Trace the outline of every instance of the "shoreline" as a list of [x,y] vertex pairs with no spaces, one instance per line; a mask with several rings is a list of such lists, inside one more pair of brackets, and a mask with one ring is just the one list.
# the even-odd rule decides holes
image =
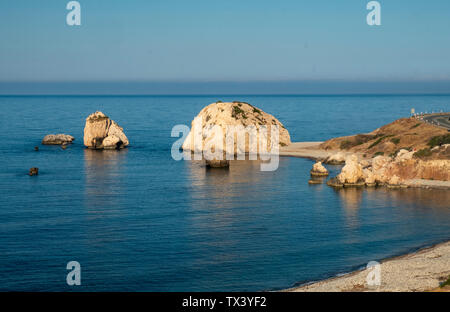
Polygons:
[[[281,147],[279,155],[283,157],[292,157],[305,158],[317,161],[325,159],[330,156],[338,152],[341,152],[347,155],[357,154],[360,158],[364,158],[361,153],[356,153],[348,152],[337,150],[325,150],[318,147],[324,142],[294,142],[286,147]],[[406,181],[401,185],[404,187],[418,188],[433,189],[450,189],[450,181],[431,180],[421,179],[411,179]]]
[[380,261],[381,273],[381,286],[368,286],[366,280],[367,274],[370,272],[364,268],[358,269],[347,273],[339,274],[333,277],[318,281],[309,282],[282,290],[282,292],[397,292],[450,291],[449,287],[440,288],[440,284],[450,276],[450,239],[430,246],[418,248],[417,250],[397,256],[389,257]]
[[[450,239],[430,246],[420,247],[413,251],[381,260],[381,286],[368,286],[366,280],[367,275],[369,271],[364,267],[345,273],[340,273],[335,276],[323,280],[307,282],[298,286],[294,286],[280,291],[285,292],[359,292],[364,291],[368,292],[375,291],[395,292],[412,291],[450,291],[448,286],[444,288],[439,287],[441,281],[450,277]],[[319,145],[324,142],[295,142],[288,146],[280,148],[280,156],[306,158],[316,161],[325,159],[339,150],[328,150],[320,149]],[[450,189],[450,181],[445,181],[418,179],[406,180],[403,186],[430,189]],[[349,155],[354,153],[345,153]]]

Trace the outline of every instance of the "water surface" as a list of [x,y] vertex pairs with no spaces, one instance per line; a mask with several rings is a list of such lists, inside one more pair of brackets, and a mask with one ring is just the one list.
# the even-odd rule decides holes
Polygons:
[[[404,189],[353,189],[335,190],[324,185],[307,185],[311,160],[281,157],[279,169],[274,172],[261,172],[257,161],[233,162],[229,170],[207,170],[197,162],[175,161],[170,156],[171,145],[176,139],[169,136],[175,124],[188,124],[204,106],[217,100],[239,100],[248,102],[278,117],[290,132],[293,141],[317,141],[336,136],[367,132],[407,114],[413,106],[417,111],[450,110],[449,96],[227,96],[123,97],[0,97],[0,160],[0,290],[159,291],[251,291],[286,288],[296,283],[320,279],[357,268],[372,260],[378,260],[448,239],[450,235],[450,193],[444,190]],[[124,151],[90,151],[81,146],[85,117],[97,110],[103,111],[123,127],[132,144]],[[76,137],[75,144],[64,150],[57,146],[41,146],[38,153],[33,149],[48,133],[67,133]],[[74,289],[66,285],[66,264],[73,260],[79,261],[82,269],[82,286]],[[40,167],[39,177],[26,176],[29,167]],[[333,175],[340,167],[330,167]]]

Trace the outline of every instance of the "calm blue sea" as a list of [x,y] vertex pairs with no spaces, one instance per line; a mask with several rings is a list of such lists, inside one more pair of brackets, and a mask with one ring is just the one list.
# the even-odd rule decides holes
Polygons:
[[[282,158],[276,172],[261,172],[257,162],[233,162],[230,170],[208,170],[195,163],[173,160],[169,151],[176,138],[170,138],[172,126],[179,124],[189,124],[202,107],[216,101],[246,101],[279,118],[290,132],[293,141],[312,141],[370,131],[400,117],[408,116],[411,108],[421,111],[450,111],[450,96],[233,96],[99,97],[0,97],[0,291],[252,291],[281,289],[303,282],[317,280],[364,266],[368,262],[400,254],[450,238],[450,192],[443,190],[332,189],[325,185],[311,186],[307,183],[312,162],[306,159]],[[82,144],[85,117],[99,109],[123,126],[131,144],[125,151],[87,151]],[[76,137],[76,143],[64,150],[57,146],[40,146],[40,152],[33,151],[44,136],[51,133],[67,133]],[[81,286],[69,287],[66,283],[66,264],[73,259],[81,264]],[[31,177],[26,174],[30,167],[40,167],[39,176]],[[340,167],[330,167],[335,175]]]

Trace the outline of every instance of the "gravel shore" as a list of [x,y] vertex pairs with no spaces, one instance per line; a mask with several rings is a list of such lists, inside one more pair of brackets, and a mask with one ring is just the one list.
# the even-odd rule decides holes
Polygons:
[[386,260],[380,263],[380,280],[381,282],[379,286],[369,286],[366,280],[371,269],[360,270],[341,276],[299,287],[286,290],[292,292],[345,292],[349,291],[388,292],[410,292],[435,291],[448,290],[448,288],[443,289],[439,288],[440,284],[450,276],[450,241],[420,250],[417,252]]

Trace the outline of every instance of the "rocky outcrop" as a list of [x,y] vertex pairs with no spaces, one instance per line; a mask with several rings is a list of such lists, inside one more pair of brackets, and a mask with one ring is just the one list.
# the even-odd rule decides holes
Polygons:
[[[198,151],[205,151],[210,150],[219,151],[223,151],[229,154],[257,153],[259,151],[258,142],[263,142],[268,146],[267,150],[271,150],[270,146],[272,145],[271,130],[273,126],[277,126],[279,133],[279,146],[285,146],[291,143],[289,132],[285,128],[281,122],[271,115],[247,103],[241,102],[226,102],[228,103],[217,102],[209,105],[202,109],[192,122],[192,127],[182,146],[183,150]],[[236,143],[242,136],[247,137],[241,144]],[[227,138],[228,142],[230,148],[227,149]],[[256,140],[249,140],[250,136]],[[267,133],[263,132],[266,127]]]
[[46,135],[43,139],[41,143],[44,145],[57,145],[68,144],[72,143],[75,139],[73,136],[65,134],[49,134],[51,135]]
[[376,181],[375,176],[371,170],[367,169],[363,169],[363,178],[366,185],[372,187],[372,186],[376,186]]
[[311,176],[328,176],[329,172],[328,171],[322,164],[319,160],[318,162],[314,164],[312,169],[310,172]]
[[[336,187],[354,186],[367,185],[365,186],[385,185],[391,188],[402,187],[408,185],[408,181],[418,179],[446,181],[450,181],[450,160],[420,160],[413,157],[413,153],[406,150],[402,150],[394,157],[378,156],[373,158],[371,162],[359,161],[356,155],[349,156],[339,175],[328,182],[328,185]],[[368,166],[365,169],[361,163]]]
[[101,112],[97,111],[87,117],[84,130],[84,145],[89,148],[94,149],[120,149],[125,147],[129,145],[128,139],[124,133],[123,130],[117,123]]
[[342,168],[341,172],[337,177],[340,183],[345,184],[358,184],[365,180],[364,179],[364,178],[362,166],[358,163],[358,158],[356,155],[352,155],[346,158],[345,166]]
[[336,153],[331,155],[325,159],[324,163],[334,165],[342,164],[345,163],[346,158],[346,154],[342,152],[338,152]]

